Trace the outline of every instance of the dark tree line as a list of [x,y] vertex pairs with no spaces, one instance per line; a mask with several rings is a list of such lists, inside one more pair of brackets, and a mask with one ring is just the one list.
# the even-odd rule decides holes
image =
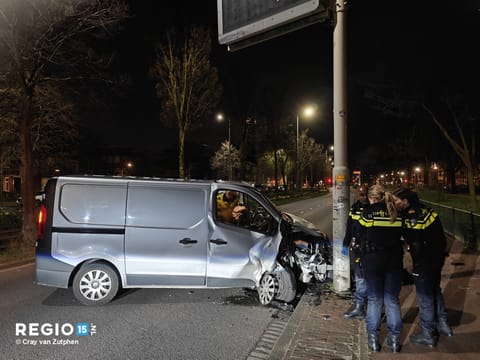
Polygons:
[[[22,193],[24,210],[23,233],[25,242],[32,244],[35,238],[35,218],[34,193],[38,184],[35,180],[36,176],[35,151],[42,149],[47,152],[60,135],[59,143],[67,145],[54,150],[69,152],[67,144],[75,141],[74,118],[73,113],[79,89],[110,81],[107,75],[112,56],[103,52],[102,41],[111,37],[113,31],[118,30],[120,24],[128,15],[128,10],[121,0],[27,0],[23,1],[7,0],[0,4],[0,51],[1,55],[0,74],[2,92],[10,94],[9,103],[4,105],[13,111],[1,117],[9,117],[16,127],[19,140],[18,152],[21,162]],[[51,133],[49,137],[43,141],[47,133]]]

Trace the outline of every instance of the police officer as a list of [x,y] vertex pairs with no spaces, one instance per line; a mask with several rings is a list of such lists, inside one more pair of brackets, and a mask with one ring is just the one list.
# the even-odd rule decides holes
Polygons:
[[444,336],[453,336],[452,331],[447,323],[444,299],[440,288],[441,272],[444,263],[446,252],[446,239],[438,213],[421,203],[416,192],[406,188],[395,190],[396,204],[404,220],[404,237],[408,245],[413,264],[413,276],[419,305],[420,325],[421,329],[418,333],[410,336],[410,342],[425,345],[432,347],[436,346],[438,338],[437,333]]
[[386,343],[394,353],[399,352],[401,348],[400,336],[403,325],[401,315],[399,296],[402,284],[403,259],[402,234],[402,220],[397,214],[395,199],[391,193],[387,192],[379,185],[373,185],[368,191],[369,207],[362,212],[359,222],[365,229],[364,244],[364,255],[362,255],[362,262],[367,286],[368,302],[366,320],[366,326],[368,337],[368,347],[373,352],[380,351],[380,345],[378,337],[380,329],[383,303],[385,306],[385,310],[387,330],[387,336]]
[[343,256],[348,256],[350,247],[353,264],[353,272],[355,285],[354,298],[354,303],[350,309],[344,313],[344,317],[351,318],[361,319],[365,317],[365,309],[367,302],[367,290],[365,278],[364,279],[361,258],[361,241],[363,232],[359,221],[361,213],[368,207],[367,188],[363,186],[358,188],[358,195],[359,199],[354,203],[350,209],[346,228],[346,232],[343,243],[342,252]]

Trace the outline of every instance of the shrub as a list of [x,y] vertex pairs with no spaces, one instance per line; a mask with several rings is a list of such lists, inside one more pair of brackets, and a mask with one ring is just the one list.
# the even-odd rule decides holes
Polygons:
[[21,226],[21,217],[19,213],[14,209],[8,208],[0,208],[0,228],[16,227]]

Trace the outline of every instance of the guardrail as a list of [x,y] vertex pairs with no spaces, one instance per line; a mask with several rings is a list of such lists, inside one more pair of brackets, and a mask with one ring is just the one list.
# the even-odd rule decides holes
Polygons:
[[464,242],[464,248],[471,250],[480,250],[480,245],[477,239],[480,233],[480,215],[475,213],[456,208],[446,206],[422,200],[426,204],[433,208],[440,216],[445,232]]
[[4,250],[9,247],[10,242],[17,239],[20,235],[21,229],[19,228],[10,228],[8,229],[1,229],[0,232],[0,251]]

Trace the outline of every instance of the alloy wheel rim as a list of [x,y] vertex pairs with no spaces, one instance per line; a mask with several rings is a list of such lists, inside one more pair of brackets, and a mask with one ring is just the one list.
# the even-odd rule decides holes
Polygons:
[[261,280],[258,292],[259,292],[259,297],[261,304],[266,305],[270,303],[274,298],[278,290],[278,281],[274,275],[270,274],[265,274]]

